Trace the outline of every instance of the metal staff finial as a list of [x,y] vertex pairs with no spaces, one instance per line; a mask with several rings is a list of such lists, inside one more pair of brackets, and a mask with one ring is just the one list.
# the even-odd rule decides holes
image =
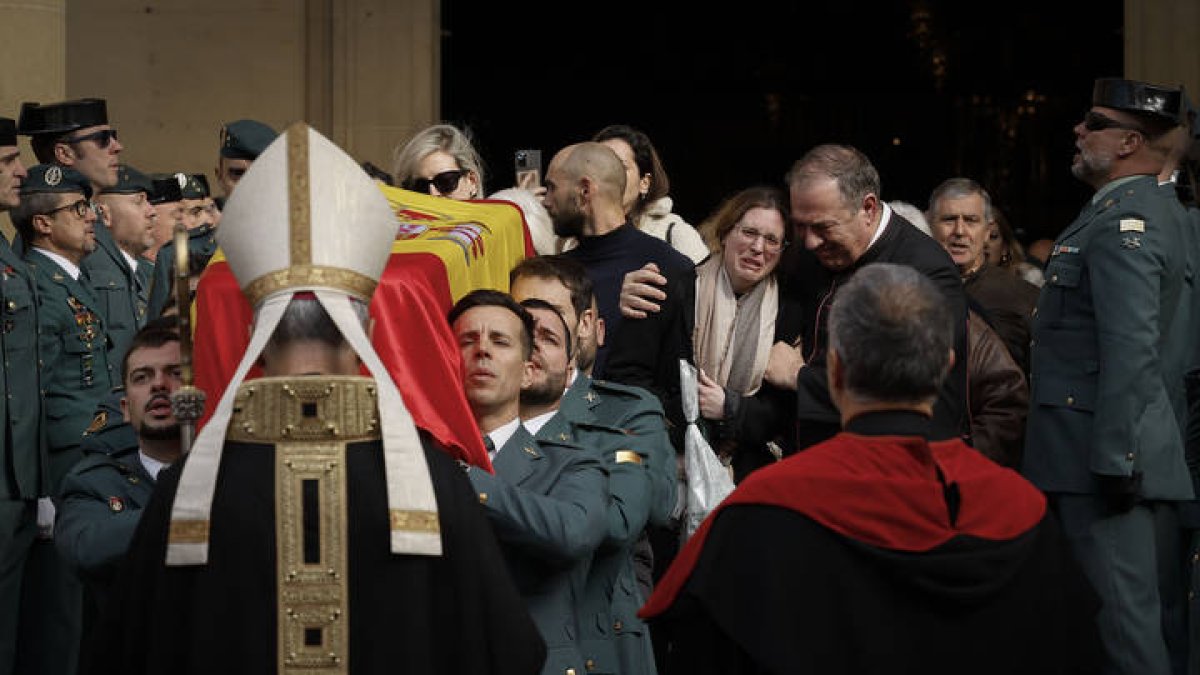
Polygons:
[[174,231],[175,261],[175,292],[180,342],[180,360],[182,385],[171,396],[173,413],[180,426],[181,451],[185,454],[189,452],[195,437],[197,423],[204,413],[205,393],[194,386],[191,299],[189,279],[190,267],[188,244],[188,231],[181,221],[176,224]]

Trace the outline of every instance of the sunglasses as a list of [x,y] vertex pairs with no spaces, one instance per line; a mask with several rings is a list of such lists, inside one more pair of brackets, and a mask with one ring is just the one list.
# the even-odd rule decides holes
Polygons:
[[50,216],[58,212],[63,211],[68,209],[72,209],[75,215],[80,218],[86,218],[87,213],[92,209],[92,204],[89,199],[84,198],[72,203],[47,211],[40,215]]
[[106,148],[110,145],[112,141],[117,140],[118,134],[117,130],[113,129],[105,129],[91,133],[62,140],[62,142],[70,144],[75,144],[87,141],[95,141],[99,148]]
[[1109,129],[1119,129],[1139,132],[1145,135],[1146,133],[1143,129],[1137,126],[1124,123],[1113,119],[1095,111],[1089,111],[1084,115],[1083,125],[1086,130],[1093,132]]
[[431,185],[437,188],[438,192],[443,195],[451,193],[457,189],[462,178],[467,172],[461,169],[444,171],[428,179],[420,178],[407,181],[406,189],[416,192],[429,194]]

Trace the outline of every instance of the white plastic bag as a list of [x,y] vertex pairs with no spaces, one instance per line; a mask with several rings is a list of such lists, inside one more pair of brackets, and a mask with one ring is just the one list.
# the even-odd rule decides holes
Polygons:
[[687,426],[684,438],[684,453],[687,490],[683,535],[684,541],[691,536],[711,511],[719,505],[735,487],[728,469],[718,458],[696,424],[699,414],[697,368],[685,360],[680,359],[680,371],[682,406]]

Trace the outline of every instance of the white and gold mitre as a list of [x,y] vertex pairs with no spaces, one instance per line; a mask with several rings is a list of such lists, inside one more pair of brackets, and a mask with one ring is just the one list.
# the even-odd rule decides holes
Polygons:
[[372,346],[348,298],[368,302],[389,258],[397,224],[387,200],[359,165],[336,145],[301,122],[282,133],[251,165],[227,203],[217,237],[230,267],[255,310],[254,331],[245,354],[214,413],[197,438],[182,471],[172,511],[167,551],[167,565],[194,565],[207,563],[211,507],[225,439],[239,387],[269,340],[295,292],[314,294],[375,379],[387,485],[391,552],[438,556],[442,550],[436,499],[419,435],[394,383]]
[[397,227],[395,213],[374,183],[351,157],[309,126],[298,123],[279,136],[254,163],[242,179],[227,204],[216,236],[228,263],[252,306],[276,294],[290,291],[326,289],[343,292],[368,302],[389,258]]

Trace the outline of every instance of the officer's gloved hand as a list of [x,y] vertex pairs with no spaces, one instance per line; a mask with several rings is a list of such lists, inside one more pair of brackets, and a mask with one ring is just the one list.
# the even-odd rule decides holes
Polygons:
[[1134,471],[1131,476],[1096,475],[1101,497],[1104,501],[1108,511],[1112,514],[1120,514],[1129,511],[1138,502],[1142,481],[1143,474],[1139,471]]

